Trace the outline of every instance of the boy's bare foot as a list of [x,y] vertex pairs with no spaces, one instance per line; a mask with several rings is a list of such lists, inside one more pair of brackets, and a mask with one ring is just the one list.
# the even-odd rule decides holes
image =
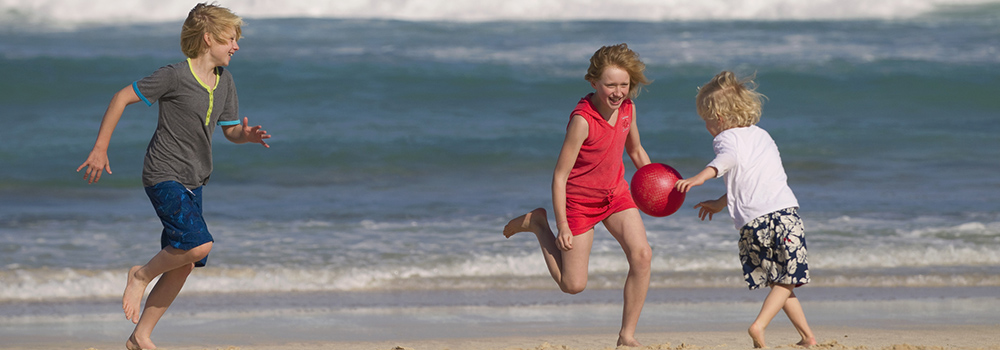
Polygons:
[[504,228],[503,233],[506,238],[508,238],[519,232],[540,232],[536,227],[546,220],[546,211],[542,208],[536,208],[530,212],[509,221],[509,222]]
[[130,336],[125,344],[128,350],[145,350],[156,349],[156,346],[152,343],[150,339],[147,338],[140,342],[136,339],[134,331]]
[[135,276],[138,270],[141,269],[141,266],[134,266],[129,270],[128,275],[127,284],[123,294],[123,310],[127,319],[131,320],[134,324],[138,322],[141,306],[141,301],[148,283],[145,283]]
[[628,338],[625,337],[620,335],[618,340],[617,343],[617,347],[615,348],[628,347],[640,347],[643,345],[635,339],[630,337]]
[[764,336],[764,329],[759,328],[754,325],[750,325],[752,326],[747,330],[752,339],[754,348],[766,348]]

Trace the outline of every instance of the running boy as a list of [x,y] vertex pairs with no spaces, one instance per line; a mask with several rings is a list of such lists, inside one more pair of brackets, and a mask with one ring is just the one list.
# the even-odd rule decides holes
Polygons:
[[727,207],[740,233],[739,252],[746,282],[751,290],[764,286],[772,287],[759,314],[748,330],[755,348],[765,347],[764,330],[779,310],[783,309],[802,338],[798,345],[809,347],[817,343],[808,325],[802,308],[793,289],[809,282],[809,277],[804,226],[797,212],[797,200],[787,183],[779,152],[773,140],[766,131],[756,125],[761,115],[763,95],[755,91],[756,84],[750,79],[739,79],[731,72],[723,71],[702,87],[696,97],[697,112],[706,123],[706,129],[714,137],[713,144],[716,157],[705,169],[693,177],[677,181],[674,187],[682,192],[703,184],[706,180],[723,176],[728,192],[718,199],[701,202],[696,205],[701,219],[709,218]]
[[[202,186],[207,183],[212,171],[212,135],[216,125],[221,125],[225,138],[234,143],[259,143],[268,148],[264,140],[271,137],[259,126],[249,127],[247,118],[239,122],[237,94],[232,76],[225,68],[239,47],[242,19],[226,8],[202,3],[195,6],[189,13],[181,31],[181,47],[188,60],[160,68],[151,75],[135,82],[115,94],[103,118],[95,144],[87,159],[76,171],[86,168],[84,178],[90,183],[98,182],[104,170],[112,174],[107,153],[112,134],[126,106],[141,101],[149,105],[159,101],[158,124],[146,151],[142,175],[143,186],[164,226],[161,236],[161,249],[145,266],[133,266],[129,271],[123,298],[123,312],[136,326],[126,343],[129,350],[157,348],[150,339],[153,328],[177,295],[194,267],[204,266],[214,241],[202,216]],[[144,308],[139,311],[146,286],[157,276],[161,276],[149,295]]]
[[595,91],[581,99],[571,114],[563,146],[557,161],[552,182],[552,199],[558,234],[554,236],[547,219],[545,209],[538,208],[509,222],[503,230],[507,238],[519,232],[533,232],[537,238],[550,273],[563,292],[574,294],[583,291],[587,284],[589,256],[594,238],[594,226],[601,221],[624,250],[630,268],[625,283],[622,325],[617,345],[640,346],[634,335],[647,292],[650,278],[651,251],[642,220],[624,178],[623,151],[628,154],[638,169],[651,162],[640,142],[635,110],[631,99],[637,96],[642,85],[649,83],[644,74],[645,66],[626,44],[601,47],[593,56],[585,78]]

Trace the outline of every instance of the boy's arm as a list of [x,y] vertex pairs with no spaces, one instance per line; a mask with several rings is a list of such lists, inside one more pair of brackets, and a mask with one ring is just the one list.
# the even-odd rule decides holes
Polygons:
[[703,184],[706,180],[714,178],[717,176],[718,172],[716,168],[711,166],[708,166],[696,175],[687,179],[683,179],[676,181],[675,188],[680,192],[685,193],[689,191],[692,187],[698,186]]
[[269,146],[264,140],[272,137],[259,125],[251,127],[248,126],[248,118],[246,116],[239,125],[221,126],[226,139],[236,144],[249,143],[257,143],[261,144],[265,147],[269,148]]
[[84,177],[90,183],[98,182],[104,170],[112,174],[107,153],[111,137],[123,113],[126,106],[140,101],[140,99],[134,90],[132,85],[129,85],[117,92],[113,97],[103,117],[95,144],[86,161],[77,168],[77,172],[87,167]]

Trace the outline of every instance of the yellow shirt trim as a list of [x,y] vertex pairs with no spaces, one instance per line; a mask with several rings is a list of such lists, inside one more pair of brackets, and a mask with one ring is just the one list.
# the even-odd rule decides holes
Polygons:
[[215,68],[215,81],[214,88],[209,86],[202,81],[194,71],[193,66],[189,57],[187,61],[191,72],[194,77],[202,87],[206,89],[209,94],[209,106],[206,114],[205,123],[206,126],[209,125],[210,119],[214,106],[214,91],[218,86],[220,78],[218,67]]

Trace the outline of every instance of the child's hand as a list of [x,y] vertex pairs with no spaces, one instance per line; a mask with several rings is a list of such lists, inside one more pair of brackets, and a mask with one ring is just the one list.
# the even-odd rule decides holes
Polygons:
[[702,185],[705,182],[698,177],[693,177],[695,178],[682,179],[675,181],[675,189],[682,193],[686,193],[693,187]]
[[568,251],[572,249],[572,241],[573,235],[569,230],[565,230],[559,229],[559,233],[556,240],[556,244],[559,249],[563,251]]
[[88,182],[90,184],[98,182],[104,170],[108,172],[108,174],[112,174],[110,167],[109,160],[106,152],[101,152],[93,150],[86,161],[78,167],[76,171],[78,172],[86,167],[87,169],[85,172],[84,177]]
[[714,167],[710,166],[704,169],[696,175],[686,179],[681,179],[676,181],[674,186],[679,192],[684,193],[688,192],[692,187],[699,186],[703,184],[706,180],[714,178],[717,174],[717,171]]
[[244,117],[242,124],[242,130],[246,141],[252,143],[258,143],[263,145],[264,147],[269,148],[269,145],[262,140],[266,139],[271,138],[271,135],[268,135],[266,131],[261,128],[263,127],[259,125],[251,127],[248,126],[248,118]]
[[712,200],[704,201],[694,206],[694,208],[699,209],[699,217],[703,222],[706,216],[707,216],[710,222],[714,214],[721,212],[725,208],[727,203],[723,200],[719,199],[720,200]]

